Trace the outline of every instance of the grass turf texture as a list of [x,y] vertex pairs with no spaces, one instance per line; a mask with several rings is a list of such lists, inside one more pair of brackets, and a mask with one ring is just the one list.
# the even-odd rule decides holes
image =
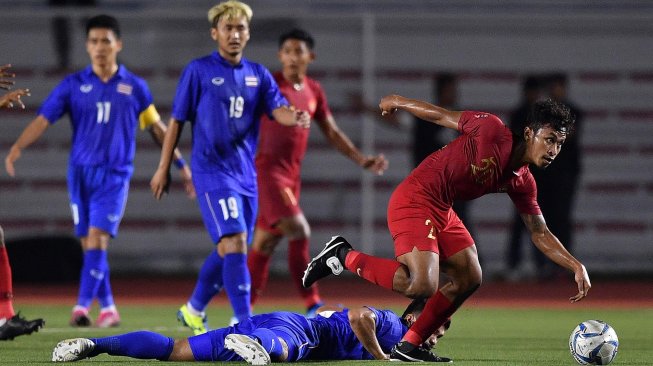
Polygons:
[[[653,309],[609,309],[597,308],[585,309],[571,305],[569,309],[483,308],[463,308],[454,317],[452,327],[436,349],[440,355],[452,357],[457,365],[481,366],[516,365],[575,365],[567,346],[570,333],[579,322],[589,319],[601,319],[612,325],[618,333],[620,343],[619,352],[612,365],[650,365],[653,358]],[[110,329],[87,328],[77,329],[68,326],[70,306],[36,306],[17,303],[16,307],[29,319],[39,317],[46,319],[46,326],[40,332],[27,336],[21,336],[12,341],[0,341],[0,365],[37,365],[50,364],[52,347],[59,341],[66,338],[103,336],[143,329],[155,331],[177,338],[187,337],[190,333],[186,328],[179,327],[175,317],[177,306],[166,305],[121,306],[122,327]],[[167,365],[188,364],[134,359],[102,355],[95,358],[74,363],[77,365],[97,365],[120,364],[131,366],[150,365],[159,363]],[[231,312],[228,308],[213,306],[208,311],[210,326],[217,327],[228,323]],[[341,365],[388,365],[387,362],[367,361],[329,361]],[[257,307],[256,312],[274,311],[275,307]],[[300,307],[288,310],[301,311]],[[246,364],[232,362],[228,365]]]

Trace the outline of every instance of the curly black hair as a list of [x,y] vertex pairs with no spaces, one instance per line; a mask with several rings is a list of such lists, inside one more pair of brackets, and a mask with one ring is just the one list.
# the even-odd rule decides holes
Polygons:
[[530,127],[534,132],[547,125],[557,131],[566,133],[567,136],[572,135],[575,123],[575,117],[568,106],[562,103],[549,99],[537,102],[531,110],[525,125]]

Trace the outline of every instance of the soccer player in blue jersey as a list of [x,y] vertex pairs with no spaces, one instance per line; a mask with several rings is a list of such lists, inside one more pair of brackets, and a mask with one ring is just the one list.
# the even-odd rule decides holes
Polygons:
[[151,181],[151,189],[157,199],[161,198],[167,187],[172,152],[177,143],[185,122],[191,122],[193,142],[191,168],[198,201],[205,225],[216,248],[212,251],[203,264],[194,290],[189,300],[178,310],[177,318],[197,335],[207,331],[205,309],[212,297],[224,288],[231,303],[236,321],[243,321],[251,315],[250,304],[251,280],[246,261],[247,245],[251,241],[257,210],[257,186],[254,162],[261,114],[265,113],[281,124],[298,128],[308,127],[310,120],[308,113],[290,108],[286,99],[282,96],[274,79],[266,68],[243,57],[243,51],[250,37],[249,26],[253,12],[248,5],[238,1],[226,1],[211,8],[208,12],[211,36],[217,44],[217,50],[207,56],[196,59],[188,64],[181,75],[174,100],[172,115],[164,141],[159,165]]
[[[110,238],[116,236],[126,202],[129,183],[133,170],[133,163],[137,127],[148,130],[160,145],[167,127],[161,122],[146,82],[117,63],[117,56],[122,48],[119,24],[115,18],[105,15],[98,15],[88,20],[86,27],[87,40],[86,47],[92,63],[85,69],[68,76],[57,85],[41,106],[36,117],[25,129],[11,148],[5,160],[5,167],[10,176],[15,176],[15,163],[23,150],[37,140],[51,124],[55,123],[65,114],[69,114],[72,130],[72,144],[67,175],[70,203],[76,235],[80,238],[84,253],[77,304],[73,308],[70,324],[74,326],[90,326],[89,309],[94,299],[99,300],[100,312],[96,322],[99,327],[117,326],[121,320],[114,302],[110,284],[107,251]],[[180,153],[176,151],[176,160],[189,195],[193,194],[190,169],[183,163]]]
[[[80,338],[63,340],[57,344],[53,351],[52,362],[75,361],[105,353],[115,356],[125,356],[142,359],[156,359],[164,361],[244,361],[256,365],[265,365],[271,362],[296,362],[302,360],[387,360],[391,348],[406,332],[422,312],[426,300],[413,300],[401,317],[389,310],[380,310],[370,306],[353,309],[319,309],[316,318],[307,318],[301,314],[286,312],[276,312],[256,315],[233,326],[213,330],[204,334],[176,340],[157,333],[142,331],[100,338]],[[444,331],[444,325],[425,342],[424,347],[432,348]],[[442,362],[451,361],[442,357]]]

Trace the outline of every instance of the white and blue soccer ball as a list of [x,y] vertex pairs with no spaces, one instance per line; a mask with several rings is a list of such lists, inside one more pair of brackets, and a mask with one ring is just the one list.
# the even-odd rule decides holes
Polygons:
[[619,344],[618,338],[614,329],[608,324],[599,320],[589,320],[579,324],[572,332],[569,341],[569,347],[572,355],[577,362],[582,365],[606,365],[612,362],[617,353]]

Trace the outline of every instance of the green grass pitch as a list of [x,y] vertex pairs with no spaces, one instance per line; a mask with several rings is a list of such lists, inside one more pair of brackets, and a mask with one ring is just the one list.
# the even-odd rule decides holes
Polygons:
[[[579,322],[589,319],[601,319],[612,325],[617,332],[620,342],[619,352],[612,365],[651,365],[653,361],[653,309],[621,309],[583,308],[577,306],[573,309],[482,308],[462,308],[454,317],[452,327],[437,347],[437,352],[453,358],[455,364],[468,366],[553,365],[576,365],[569,353],[567,344],[570,333]],[[0,365],[38,365],[51,364],[51,351],[56,342],[64,338],[101,336],[143,329],[155,331],[174,337],[180,338],[190,335],[187,330],[178,326],[175,317],[177,307],[172,305],[124,305],[120,307],[123,326],[112,329],[74,329],[67,325],[70,307],[25,305],[19,303],[15,306],[28,318],[42,317],[46,319],[46,327],[39,332],[28,336],[21,336],[12,341],[0,341]],[[122,364],[128,366],[153,365],[161,362],[153,360],[139,360],[103,355],[92,359],[78,362],[74,365],[95,365]],[[210,325],[214,327],[226,324],[231,314],[228,308],[213,306],[208,311]],[[331,361],[343,366],[354,365],[387,365],[387,362],[367,361]],[[256,312],[272,311],[276,309],[261,306]],[[183,364],[166,361],[166,365]],[[246,363],[228,363],[232,365]]]

